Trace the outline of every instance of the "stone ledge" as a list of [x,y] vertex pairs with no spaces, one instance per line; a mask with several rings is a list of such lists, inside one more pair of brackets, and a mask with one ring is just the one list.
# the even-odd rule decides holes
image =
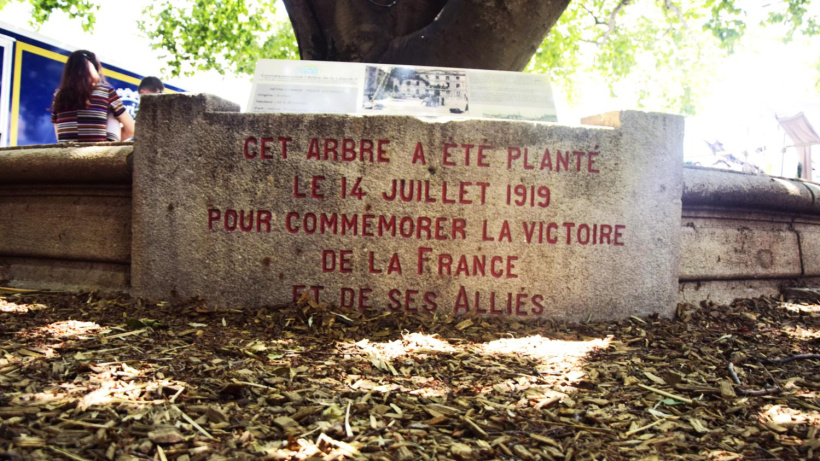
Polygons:
[[0,184],[43,183],[130,183],[132,174],[131,155],[133,151],[133,142],[119,143],[49,145],[30,146],[0,149]]
[[709,206],[727,208],[738,208],[762,210],[772,210],[782,213],[801,213],[820,215],[820,204],[818,200],[820,193],[820,185],[795,179],[753,175],[723,170],[685,166],[684,171],[684,186],[682,200],[684,208],[696,206]]
[[130,283],[130,264],[123,264],[77,261],[70,261],[59,259],[47,259],[24,257],[14,257],[0,256],[0,284],[29,289],[63,291],[73,291],[100,290],[108,292],[128,292]]

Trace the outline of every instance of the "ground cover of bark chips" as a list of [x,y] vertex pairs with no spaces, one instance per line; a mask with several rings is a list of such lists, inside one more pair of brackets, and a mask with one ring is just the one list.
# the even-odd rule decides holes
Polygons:
[[148,304],[130,298],[80,294],[23,293],[0,289],[0,460],[55,460],[383,459],[387,460],[480,459],[564,460],[579,459],[711,459],[715,460],[818,459],[820,450],[820,308],[817,304],[770,298],[737,301],[731,305],[679,305],[676,319],[632,318],[616,323],[569,324],[547,321],[527,325],[506,319],[383,312],[342,311],[303,300],[297,305],[226,310],[193,300],[180,305]]

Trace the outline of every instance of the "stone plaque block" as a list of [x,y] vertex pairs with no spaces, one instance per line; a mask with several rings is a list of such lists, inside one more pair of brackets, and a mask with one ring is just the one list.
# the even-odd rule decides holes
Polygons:
[[654,313],[673,314],[678,286],[678,257],[681,208],[683,118],[630,111],[597,118],[598,128],[513,121],[443,121],[394,116],[240,114],[234,105],[207,95],[166,95],[146,99],[141,108],[134,157],[132,280],[135,295],[156,299],[200,297],[220,306],[276,305],[305,295],[344,309],[377,309],[412,312],[499,315],[522,318],[611,319]]

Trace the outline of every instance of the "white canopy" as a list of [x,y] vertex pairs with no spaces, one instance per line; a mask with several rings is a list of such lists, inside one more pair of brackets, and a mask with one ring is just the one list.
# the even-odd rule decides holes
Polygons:
[[811,150],[812,145],[820,144],[820,136],[816,133],[803,112],[801,112],[791,117],[777,118],[780,124],[791,139],[794,146],[797,150],[800,161],[802,165],[801,178],[808,181],[812,181],[812,173]]

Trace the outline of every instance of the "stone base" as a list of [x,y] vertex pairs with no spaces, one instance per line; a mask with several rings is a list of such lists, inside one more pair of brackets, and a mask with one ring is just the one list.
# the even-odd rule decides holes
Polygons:
[[105,292],[127,292],[130,287],[130,266],[125,264],[67,261],[63,260],[5,257],[0,257],[0,286],[9,286],[17,288],[56,291],[80,291],[99,290]]

